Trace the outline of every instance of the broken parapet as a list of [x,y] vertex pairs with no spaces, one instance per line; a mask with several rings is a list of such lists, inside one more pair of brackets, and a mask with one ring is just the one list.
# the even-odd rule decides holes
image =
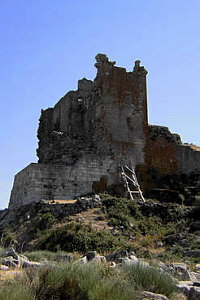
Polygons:
[[178,134],[174,134],[170,132],[168,127],[156,125],[149,125],[149,138],[153,140],[155,140],[159,138],[163,138],[169,141],[169,142],[173,142],[178,144],[182,144],[180,136]]
[[82,194],[111,190],[115,192],[120,189],[119,165],[124,164],[135,167],[143,190],[151,188],[153,179],[150,175],[152,168],[158,177],[181,172],[200,172],[200,152],[182,144],[179,135],[171,134],[167,127],[148,125],[146,78],[147,72],[144,67],[140,65],[140,61],[136,61],[132,71],[128,72],[123,68],[115,66],[115,62],[110,61],[105,54],[97,54],[96,61],[97,74],[94,81],[84,78],[78,81],[78,89],[67,93],[53,108],[42,110],[38,130],[38,146],[37,153],[39,160],[37,164],[31,164],[16,175],[9,206],[14,207],[44,199],[71,199]]
[[97,54],[96,59],[97,75],[94,81],[83,79],[78,81],[78,90],[69,92],[52,108],[42,111],[38,132],[39,146],[37,152],[39,159],[39,163],[56,163],[64,165],[70,165],[75,163],[83,154],[107,155],[106,156],[112,155],[116,157],[120,155],[124,155],[133,153],[137,163],[144,163],[144,149],[145,134],[148,125],[147,116],[146,81],[146,72],[143,67],[138,66],[134,68],[133,72],[126,72],[125,68],[114,67],[115,62],[110,62],[105,54]]

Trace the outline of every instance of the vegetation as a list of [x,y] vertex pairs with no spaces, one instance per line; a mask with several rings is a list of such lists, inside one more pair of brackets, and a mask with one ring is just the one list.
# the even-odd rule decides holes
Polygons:
[[131,300],[136,299],[137,293],[146,290],[170,296],[175,290],[175,286],[171,278],[167,275],[155,269],[139,264],[124,268],[110,269],[109,265],[101,264],[95,264],[89,263],[86,265],[61,263],[63,264],[51,265],[47,265],[44,267],[37,270],[28,270],[21,278],[17,278],[13,281],[4,282],[4,287],[0,292],[0,300],[14,299],[15,300],[24,299],[45,300],[53,299],[88,300],[100,300],[104,299],[109,300]]
[[46,261],[57,261],[60,254],[61,255],[68,254],[70,253],[62,252],[63,251],[53,252],[45,250],[39,250],[37,251],[25,252],[24,254],[29,260],[34,261],[39,261],[37,262]]
[[5,248],[13,245],[15,241],[14,235],[11,229],[12,228],[7,227],[3,228],[4,227],[0,228],[0,237],[1,235],[0,244],[1,247],[5,247]]
[[52,214],[52,213],[48,211],[44,213],[39,213],[35,220],[34,219],[33,225],[32,227],[38,231],[42,231],[50,228],[56,223],[56,219]]
[[121,237],[117,237],[113,236],[111,232],[105,230],[99,231],[95,231],[89,226],[84,225],[81,223],[74,222],[66,225],[62,227],[55,228],[42,234],[34,247],[37,249],[55,251],[59,250],[71,252],[77,251],[80,252],[84,252],[92,250],[95,250],[101,253],[104,253],[109,251],[113,251],[117,249],[128,248],[134,250],[132,244],[127,242]]
[[123,226],[124,229],[129,229],[134,227],[134,223],[135,219],[137,219],[141,217],[141,213],[139,211],[137,204],[130,199],[112,197],[109,195],[103,194],[105,195],[102,195],[103,202],[103,206],[104,210],[107,214],[109,219],[109,224],[113,226]]
[[[164,213],[164,218],[157,210],[143,211],[141,207],[130,199],[118,198],[109,195],[101,194],[102,204],[101,210],[90,210],[94,213],[93,223],[82,221],[82,214],[79,222],[79,218],[63,218],[59,223],[50,211],[41,212],[30,221],[22,225],[26,229],[20,228],[21,232],[25,232],[24,236],[32,237],[27,243],[28,247],[33,251],[24,253],[30,260],[43,262],[44,266],[36,270],[28,270],[14,280],[5,280],[0,283],[0,300],[18,299],[43,300],[49,299],[56,300],[63,299],[76,300],[119,300],[138,299],[138,294],[145,290],[166,295],[169,299],[176,299],[172,296],[175,291],[175,285],[171,277],[162,271],[143,263],[136,263],[130,266],[119,266],[112,268],[107,264],[98,264],[88,263],[83,265],[76,263],[58,262],[58,255],[71,253],[78,258],[87,251],[96,251],[103,255],[119,250],[134,251],[136,256],[144,259],[155,266],[159,261],[166,262],[177,262],[186,261],[190,264],[200,262],[200,258],[193,258],[184,256],[185,249],[198,250],[200,246],[200,237],[192,231],[187,231],[192,221],[198,224],[200,208],[199,194],[196,194],[196,202],[189,207],[183,205],[175,204],[165,206],[167,211],[157,202],[150,200],[150,205],[159,209]],[[0,228],[0,246],[7,247],[15,244],[15,228]],[[98,222],[105,225],[99,227],[92,226]]]
[[127,266],[124,268],[128,275],[128,279],[129,279],[136,290],[145,290],[150,291],[156,293],[165,294],[163,295],[169,296],[175,292],[175,286],[174,282],[170,276],[166,273],[141,263],[138,263],[131,266]]
[[123,276],[119,277],[116,273],[111,271],[106,265],[102,265],[90,264],[86,265],[66,264],[59,265],[53,266],[47,266],[36,271],[28,271],[22,278],[4,283],[4,287],[0,292],[0,300],[6,300],[11,299],[16,300],[27,299],[42,300],[53,299],[88,300],[100,300],[104,299],[109,300],[132,300],[134,296],[134,290],[129,281],[123,282]]

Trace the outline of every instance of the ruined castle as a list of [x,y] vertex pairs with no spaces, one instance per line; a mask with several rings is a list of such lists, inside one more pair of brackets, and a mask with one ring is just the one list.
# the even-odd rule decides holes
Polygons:
[[37,150],[38,163],[32,163],[17,174],[15,178],[9,205],[10,208],[45,199],[72,199],[83,194],[94,192],[115,191],[122,184],[118,165],[123,164],[134,167],[142,189],[146,191],[156,186],[156,182],[161,178],[167,175],[182,173],[187,174],[200,172],[200,151],[196,150],[189,145],[182,144],[179,135],[171,133],[167,127],[151,125],[148,124],[146,79],[147,72],[144,67],[140,65],[140,61],[136,61],[132,72],[127,72],[125,68],[115,66],[115,62],[109,61],[105,54],[97,54],[96,61],[97,75],[93,82],[84,78],[78,81],[78,89],[67,93],[53,108],[42,110],[38,130],[39,146]]

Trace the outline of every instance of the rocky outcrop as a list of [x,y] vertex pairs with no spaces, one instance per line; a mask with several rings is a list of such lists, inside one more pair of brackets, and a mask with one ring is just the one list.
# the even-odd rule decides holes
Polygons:
[[[44,264],[38,262],[28,261],[30,260],[26,257],[22,255],[18,255],[14,249],[13,248],[9,248],[0,252],[0,257],[2,261],[1,264],[2,262],[1,270],[6,271],[7,271],[10,269],[18,269],[23,268],[21,269],[30,268],[35,268],[40,267]],[[7,268],[4,267],[6,266]]]
[[21,224],[28,220],[33,218],[39,214],[37,213],[44,213],[48,211],[56,218],[59,220],[65,217],[74,215],[88,209],[93,208],[100,207],[101,203],[100,197],[98,195],[94,195],[90,197],[81,197],[72,203],[66,203],[68,202],[61,203],[41,201],[35,202],[25,205],[11,209],[6,210],[6,214],[2,214],[2,216],[0,219],[0,226],[3,226],[11,224],[14,225]]

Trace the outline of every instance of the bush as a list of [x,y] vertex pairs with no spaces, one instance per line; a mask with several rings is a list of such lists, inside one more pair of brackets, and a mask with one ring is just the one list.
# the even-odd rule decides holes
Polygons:
[[132,227],[134,222],[134,218],[137,218],[141,216],[139,212],[139,210],[137,204],[130,199],[122,198],[118,198],[107,195],[102,195],[102,202],[104,211],[108,214],[108,216],[110,219],[110,225],[115,226],[122,226],[126,229]]
[[0,233],[1,236],[0,241],[0,245],[5,248],[12,246],[14,244],[15,240],[14,236],[10,228],[6,227],[7,228],[1,228]]
[[95,250],[101,252],[106,252],[118,249],[127,248],[131,250],[133,246],[129,243],[125,242],[123,239],[119,239],[111,234],[110,232],[105,230],[103,231],[93,231],[90,226],[85,226],[80,223],[69,223],[63,227],[57,228],[52,230],[41,236],[35,247],[37,249],[55,251],[60,250],[70,252],[76,251],[81,252],[85,252],[91,250]]
[[140,290],[145,290],[166,295],[167,296],[175,292],[175,285],[172,279],[168,274],[154,268],[153,268],[141,263],[137,263],[137,264],[130,266],[124,267],[124,271],[127,272],[129,280],[131,281],[135,289]]
[[39,213],[37,217],[34,222],[34,226],[37,230],[41,231],[51,228],[54,223],[56,222],[56,218],[50,213],[52,212],[46,212],[44,213]]

